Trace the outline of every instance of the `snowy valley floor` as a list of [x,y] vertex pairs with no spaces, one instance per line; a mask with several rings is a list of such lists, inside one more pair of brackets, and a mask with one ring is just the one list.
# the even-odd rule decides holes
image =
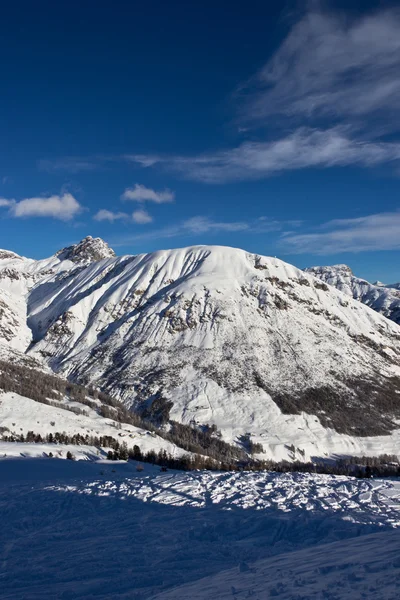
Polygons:
[[356,480],[352,478],[305,474],[178,472],[160,473],[159,469],[146,465],[143,473],[136,473],[135,464],[27,458],[0,460],[0,596],[1,600],[84,599],[234,600],[275,598],[289,600],[323,599],[334,600],[366,599],[393,600],[400,598],[400,480]]

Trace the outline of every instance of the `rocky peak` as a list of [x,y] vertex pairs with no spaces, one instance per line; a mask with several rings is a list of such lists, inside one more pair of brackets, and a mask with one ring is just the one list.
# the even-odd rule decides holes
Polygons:
[[94,238],[91,236],[87,236],[78,243],[62,249],[55,254],[61,260],[69,260],[73,262],[95,262],[103,259],[115,257],[116,256],[115,252],[111,249],[105,241],[100,238]]

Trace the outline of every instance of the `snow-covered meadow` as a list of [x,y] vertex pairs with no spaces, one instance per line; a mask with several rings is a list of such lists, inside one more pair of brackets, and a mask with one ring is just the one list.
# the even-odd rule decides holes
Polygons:
[[400,585],[400,480],[358,480],[349,477],[306,474],[192,472],[160,472],[158,468],[144,464],[144,472],[137,472],[135,463],[116,463],[32,458],[0,460],[0,508],[3,525],[0,530],[0,587],[2,600],[51,598],[58,599],[85,598],[146,600],[151,598],[211,600],[222,598],[263,600],[267,598],[365,598],[394,599]]

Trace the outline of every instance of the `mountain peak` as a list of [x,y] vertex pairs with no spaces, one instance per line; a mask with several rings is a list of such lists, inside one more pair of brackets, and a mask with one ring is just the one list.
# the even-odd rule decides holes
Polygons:
[[100,238],[94,238],[91,236],[87,236],[78,243],[62,249],[57,252],[56,255],[60,260],[70,260],[73,262],[95,262],[103,259],[115,257],[116,255],[114,251],[108,245],[105,241]]

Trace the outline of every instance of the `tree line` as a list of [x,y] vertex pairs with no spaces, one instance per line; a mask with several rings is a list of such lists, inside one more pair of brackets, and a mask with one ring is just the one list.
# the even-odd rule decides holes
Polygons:
[[58,445],[84,445],[101,448],[109,448],[107,455],[108,460],[131,460],[173,469],[186,471],[197,470],[228,471],[268,471],[280,473],[294,472],[354,476],[358,478],[400,476],[400,466],[397,455],[383,455],[376,457],[346,457],[331,464],[321,463],[257,460],[247,457],[247,460],[230,462],[224,460],[220,461],[200,454],[190,454],[174,457],[163,449],[158,452],[154,450],[143,452],[138,445],[128,448],[127,443],[107,435],[103,436],[85,435],[79,433],[71,435],[61,432],[49,433],[43,436],[30,430],[25,436],[21,434],[7,433],[3,427],[3,441],[14,442],[42,443]]

